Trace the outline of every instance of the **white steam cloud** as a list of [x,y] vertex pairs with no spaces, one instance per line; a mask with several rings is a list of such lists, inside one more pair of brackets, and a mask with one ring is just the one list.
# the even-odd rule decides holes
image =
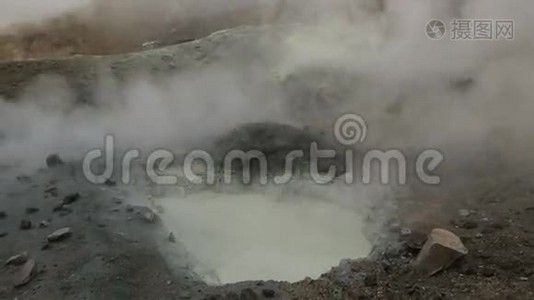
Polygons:
[[76,10],[89,4],[91,0],[42,0],[38,1],[32,0],[0,0],[0,29],[16,24],[20,23],[40,21],[50,18],[59,16],[59,15]]
[[[269,65],[245,66],[240,62],[201,66],[196,70],[179,73],[163,80],[142,76],[119,85],[105,77],[99,91],[98,107],[87,107],[74,103],[74,97],[62,78],[43,77],[18,100],[0,103],[0,165],[24,165],[27,170],[43,166],[45,157],[52,152],[71,159],[79,159],[91,148],[102,147],[105,134],[114,134],[124,147],[145,149],[166,148],[180,151],[208,143],[242,123],[268,121],[289,123],[329,130],[337,117],[344,113],[357,112],[369,122],[369,144],[383,148],[408,147],[431,147],[441,149],[448,159],[447,150],[457,150],[475,146],[500,151],[509,162],[532,162],[534,95],[534,20],[531,16],[534,2],[527,0],[447,0],[384,0],[384,11],[377,10],[372,1],[310,1],[288,0],[286,15],[281,14],[281,22],[297,20],[312,24],[287,27],[283,42],[260,49],[275,62]],[[448,25],[453,18],[510,19],[515,22],[515,39],[511,41],[470,41],[430,40],[425,35],[425,24],[432,19],[441,19]],[[182,6],[207,16],[230,7],[243,5],[244,1],[183,2]],[[296,76],[307,76],[312,73],[310,80],[300,84],[313,96],[303,99],[288,98],[282,86]],[[167,206],[178,215],[189,208],[193,217],[201,217],[197,207],[188,207],[187,201]],[[184,233],[194,251],[208,247],[190,231]],[[215,254],[201,252],[203,261],[214,260],[210,267],[221,270]],[[276,2],[264,1],[269,8],[260,13],[264,16],[276,15]],[[355,195],[359,204],[375,200],[375,196]],[[235,269],[224,269],[228,277],[221,281],[234,281]],[[224,221],[216,218],[232,219],[231,214],[214,217],[217,226]],[[169,225],[178,228],[188,226],[170,219]],[[326,97],[326,103],[316,103],[318,93]],[[272,205],[270,201],[260,201],[260,209]],[[233,207],[222,207],[223,211],[232,211]],[[327,76],[317,75],[313,72],[333,74]],[[306,8],[302,13],[292,7]],[[228,245],[227,252],[234,253],[234,249]],[[264,7],[263,1],[257,1],[258,7]],[[177,14],[187,11],[177,8]]]

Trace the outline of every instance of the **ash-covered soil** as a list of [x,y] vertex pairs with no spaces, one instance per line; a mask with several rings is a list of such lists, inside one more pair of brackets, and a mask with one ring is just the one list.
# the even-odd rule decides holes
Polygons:
[[[165,262],[154,248],[159,232],[159,226],[146,221],[134,208],[128,207],[124,200],[124,195],[110,187],[97,187],[88,185],[80,174],[76,175],[75,166],[66,165],[56,169],[45,169],[29,176],[11,177],[12,171],[8,168],[2,169],[2,239],[1,256],[6,259],[18,253],[27,252],[36,262],[36,275],[28,285],[17,289],[12,288],[19,279],[19,267],[2,265],[1,286],[1,297],[5,299],[53,299],[68,298],[73,299],[152,298],[155,290],[160,297],[175,298],[186,285],[196,285],[192,279],[178,278],[172,275]],[[48,235],[61,228],[70,228],[73,234],[65,240],[53,243],[47,241]],[[78,193],[80,198],[70,204],[62,205],[65,198]],[[22,231],[20,223],[24,220],[31,222],[31,228]]]
[[[106,55],[130,52],[176,44],[206,36],[212,32],[241,25],[257,25],[273,18],[272,5],[262,5],[245,1],[239,1],[223,6],[207,1],[188,1],[172,2],[164,0],[158,0],[147,3],[143,1],[127,1],[119,0],[107,1],[95,0],[84,3],[72,4],[73,8],[62,14],[41,20],[9,23],[9,18],[5,21],[8,25],[0,28],[0,61],[59,58],[80,55]],[[130,28],[137,28],[133,32]]]
[[[479,299],[530,299],[534,290],[532,276],[534,271],[532,205],[534,186],[529,171],[494,175],[494,169],[479,165],[469,167],[485,174],[474,179],[465,171],[454,175],[464,180],[446,182],[439,188],[415,186],[399,191],[395,197],[396,213],[384,224],[372,255],[366,259],[353,260],[347,259],[319,278],[307,278],[295,283],[273,282],[247,282],[217,287],[208,287],[187,267],[169,266],[158,249],[177,246],[169,238],[169,233],[159,220],[160,213],[144,195],[136,196],[146,200],[140,203],[132,202],[132,189],[113,182],[96,186],[88,183],[81,173],[79,163],[73,162],[53,168],[44,168],[35,173],[15,176],[12,167],[2,167],[1,242],[0,257],[5,260],[14,255],[25,252],[36,261],[36,273],[27,284],[16,288],[12,287],[20,278],[20,266],[3,266],[0,273],[1,297],[7,299],[144,299],[148,298],[171,299]],[[429,277],[416,272],[412,264],[428,233],[434,228],[449,229],[460,237],[469,251],[468,255],[456,262],[448,269]],[[47,236],[60,228],[71,228],[72,235],[58,242],[47,242]],[[21,229],[23,219],[31,222],[31,228]],[[135,190],[144,190],[138,185]]]
[[203,39],[153,50],[122,55],[100,56],[85,56],[45,60],[13,61],[0,63],[0,96],[9,99],[23,96],[22,92],[30,85],[39,82],[39,78],[45,76],[58,76],[60,82],[66,81],[67,86],[77,95],[79,101],[83,103],[91,102],[96,96],[92,94],[101,82],[98,80],[110,77],[120,82],[143,75],[164,76],[181,71],[185,71],[203,65],[226,58],[239,59],[242,64],[261,61],[266,59],[264,54],[260,50],[263,44],[275,42],[280,34],[271,27],[259,28],[249,28],[234,29],[229,33],[222,31],[211,35]]

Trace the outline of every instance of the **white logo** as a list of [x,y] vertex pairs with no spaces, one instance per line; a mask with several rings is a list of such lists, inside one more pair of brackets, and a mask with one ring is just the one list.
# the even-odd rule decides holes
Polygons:
[[364,119],[360,116],[356,114],[345,114],[338,119],[335,124],[334,129],[334,133],[337,140],[341,145],[347,146],[354,145],[361,142],[364,142],[367,136],[367,132],[368,128],[366,123]]

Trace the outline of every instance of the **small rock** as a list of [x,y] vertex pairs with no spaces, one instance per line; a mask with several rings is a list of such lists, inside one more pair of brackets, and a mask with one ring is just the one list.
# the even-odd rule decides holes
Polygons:
[[176,243],[176,239],[173,233],[171,232],[168,237],[168,241],[171,243]]
[[29,183],[31,182],[31,178],[27,176],[21,175],[16,177],[17,181],[21,182],[22,183]]
[[72,234],[71,229],[67,227],[68,228],[63,228],[58,230],[47,236],[47,241],[50,242],[56,242],[61,241],[71,236]]
[[462,92],[464,92],[468,90],[476,84],[475,80],[472,78],[459,78],[461,79],[456,79],[451,82],[452,87]]
[[4,237],[8,236],[8,233],[6,232],[0,232],[0,238],[4,238]]
[[161,45],[161,41],[155,40],[153,41],[149,41],[142,44],[141,46],[146,49],[153,49],[160,46]]
[[135,209],[136,210],[138,215],[146,222],[149,223],[153,223],[156,221],[157,217],[157,216],[150,208],[143,206],[136,206]]
[[519,280],[522,281],[527,281],[530,279],[527,277],[520,277]]
[[76,193],[72,194],[65,196],[62,202],[64,204],[71,204],[75,202],[81,198],[81,195],[79,193]]
[[267,298],[274,298],[276,294],[274,290],[270,289],[263,289],[262,291],[262,295]]
[[7,213],[4,211],[0,211],[0,219],[5,219],[7,217]]
[[47,228],[50,224],[50,222],[44,220],[39,223],[39,228]]
[[421,250],[426,240],[426,236],[427,235],[422,232],[418,231],[414,231],[409,235],[404,237],[404,240],[406,245],[410,251],[417,251]]
[[32,222],[28,220],[22,220],[20,224],[20,229],[23,230],[28,230],[32,228]]
[[389,224],[389,231],[395,233],[396,233],[400,232],[401,226],[401,224],[397,222],[396,222]]
[[410,283],[405,286],[405,287],[407,290],[406,292],[410,295],[412,295],[421,290],[421,288],[419,284],[415,283]]
[[64,163],[58,154],[50,154],[46,159],[46,164],[48,168],[55,168],[64,164]]
[[107,179],[104,184],[108,186],[116,186],[116,182],[110,179]]
[[376,286],[378,282],[377,275],[375,274],[366,274],[364,278],[364,284],[367,288],[368,287]]
[[33,279],[34,279],[37,273],[37,268],[36,263],[34,259],[29,259],[24,265],[19,272],[15,280],[14,286],[16,287],[20,287],[25,285],[31,281]]
[[150,223],[153,223],[155,219],[156,215],[152,212],[146,212],[142,214],[144,215],[143,216],[144,220]]
[[483,268],[481,273],[482,273],[483,276],[487,277],[491,277],[495,275],[495,270],[494,270],[490,268]]
[[58,195],[58,191],[57,187],[52,186],[52,187],[47,188],[44,192],[46,194],[48,194],[54,197],[57,197]]
[[243,300],[254,300],[259,298],[257,294],[252,289],[248,288],[243,290],[242,290],[240,294],[240,299]]
[[486,227],[482,228],[481,233],[484,234],[491,234],[497,232],[498,230],[493,227],[489,226],[484,226]]
[[479,250],[476,255],[476,257],[483,259],[488,259],[492,257],[492,255],[488,252],[480,250]]
[[62,203],[60,204],[59,204],[53,208],[53,212],[58,212],[61,217],[67,216],[68,215],[74,211],[69,207],[71,206]]
[[426,242],[414,262],[414,266],[428,275],[431,276],[442,270],[447,268],[458,259],[464,256],[468,253],[468,249],[463,244],[459,237],[453,233],[443,229],[434,229],[429,235]]
[[41,246],[41,249],[42,251],[50,249],[51,246],[50,243],[47,242]]
[[11,265],[18,266],[23,264],[27,262],[29,258],[29,256],[27,252],[23,252],[23,253],[11,257],[6,261],[5,265]]
[[465,275],[469,276],[471,275],[475,275],[476,273],[476,268],[472,267],[474,266],[466,265],[468,266],[463,266],[460,272]]
[[464,218],[465,218],[471,215],[471,212],[468,210],[464,209],[460,209],[458,212],[459,216],[463,217]]
[[64,217],[72,213],[72,209],[68,208],[69,207],[65,207],[59,212],[59,216],[62,217]]
[[38,212],[39,210],[39,208],[33,207],[29,207],[25,209],[27,215],[28,214],[33,214]]
[[501,230],[505,229],[508,225],[506,223],[502,222],[494,221],[495,222],[491,222],[488,226],[493,229],[497,230]]
[[461,222],[460,221],[459,227],[463,229],[474,229],[478,227],[478,224],[476,222],[468,220],[466,220]]
[[409,228],[402,228],[401,231],[401,235],[404,236],[408,236],[412,234],[412,230]]

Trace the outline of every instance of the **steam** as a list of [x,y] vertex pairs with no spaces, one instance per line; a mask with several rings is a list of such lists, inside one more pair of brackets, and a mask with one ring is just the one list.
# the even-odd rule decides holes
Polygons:
[[65,13],[76,10],[89,4],[91,0],[44,0],[40,1],[28,0],[0,0],[0,30],[15,24],[30,22],[40,21],[59,16]]
[[8,165],[19,165],[29,168],[43,167],[45,157],[51,153],[57,153],[69,159],[80,159],[90,149],[103,147],[104,137],[109,134],[115,135],[119,147],[149,151],[164,148],[181,152],[196,146],[206,146],[206,140],[212,140],[243,123],[272,120],[273,121],[289,121],[277,91],[268,91],[266,79],[257,76],[245,77],[254,73],[241,74],[236,70],[212,66],[207,69],[183,74],[178,74],[157,82],[147,79],[138,79],[120,87],[109,82],[99,91],[103,97],[98,108],[76,105],[73,101],[72,93],[64,88],[65,82],[59,78],[45,77],[35,83],[21,102],[1,102],[0,107],[0,124],[4,137],[1,145],[2,151],[0,161]]
[[[349,100],[333,109],[339,114],[344,111],[356,111],[362,113],[374,128],[374,142],[388,146],[409,145],[432,146],[456,145],[467,141],[473,144],[487,143],[490,139],[493,144],[499,144],[500,137],[495,131],[505,131],[521,137],[510,144],[510,135],[504,144],[511,148],[527,146],[525,137],[530,135],[531,118],[525,112],[531,110],[532,96],[530,89],[532,76],[526,74],[534,61],[529,53],[532,49],[532,21],[525,12],[532,6],[531,2],[518,0],[505,3],[497,1],[427,1],[406,0],[402,1],[389,1],[386,12],[381,16],[370,21],[366,18],[357,20],[357,26],[338,21],[293,32],[285,45],[284,58],[278,67],[283,77],[312,67],[332,69],[352,75],[354,88],[344,98]],[[450,41],[447,37],[440,41],[429,40],[424,34],[425,24],[432,19],[440,19],[449,25],[453,18],[480,19],[514,19],[516,34],[514,41]],[[402,107],[401,117],[395,118],[383,111],[395,103]],[[467,91],[454,88],[454,83],[467,79],[473,83]]]
[[[293,20],[305,21],[306,25],[286,26],[282,41],[257,50],[270,58],[271,63],[245,66],[237,59],[222,63],[217,62],[159,80],[143,74],[119,84],[103,75],[98,92],[97,107],[79,106],[63,78],[41,77],[19,100],[0,102],[0,165],[21,166],[28,172],[43,166],[46,155],[56,153],[71,160],[80,160],[89,149],[102,148],[105,134],[114,134],[122,148],[139,148],[146,151],[161,148],[183,151],[208,144],[219,136],[243,123],[269,121],[306,126],[328,132],[337,117],[348,112],[357,112],[369,122],[368,146],[382,148],[438,148],[449,161],[478,160],[478,155],[463,150],[476,149],[497,151],[506,162],[531,165],[532,159],[534,92],[533,21],[530,15],[534,4],[527,0],[488,0],[446,1],[405,0],[387,1],[383,11],[376,9],[372,1],[305,1],[291,0],[283,14],[276,16],[276,3],[265,1],[246,1],[180,2],[180,6],[169,9],[170,2],[161,0],[150,4],[154,13],[163,8],[171,21],[189,11],[202,18],[247,4],[257,8],[260,21],[287,23]],[[424,35],[426,23],[432,19],[441,19],[448,25],[453,18],[514,19],[516,36],[513,41],[470,41],[430,40]],[[169,214],[164,217],[170,228],[196,227],[186,222],[201,216],[205,208],[211,205],[204,197],[194,208],[186,198],[174,203],[167,198],[176,199],[177,195],[168,195],[162,202]],[[221,210],[225,212],[242,209],[270,210],[275,198],[269,193],[252,196],[245,201],[239,197],[223,200]],[[358,227],[371,204],[382,198],[375,194],[350,192],[335,194],[336,206],[353,200],[364,213],[347,226]],[[180,232],[195,251],[207,247],[195,238],[195,231]],[[199,258],[215,269],[225,268],[213,253],[201,253]],[[234,216],[229,212],[201,225],[217,227]],[[352,254],[365,256],[368,248],[357,254],[353,239],[343,253],[332,252],[335,257]],[[235,277],[235,269],[225,269],[223,282],[244,279]],[[134,15],[118,16],[119,24],[128,24]],[[301,92],[305,97],[288,97],[288,88]],[[234,245],[228,245],[227,255],[235,252]],[[336,220],[336,211],[331,211],[330,220]],[[321,272],[326,266],[322,265],[311,272]],[[317,100],[317,95],[324,96],[326,103]],[[300,272],[289,279],[303,277]],[[64,6],[53,13],[64,12]],[[324,260],[330,264],[331,256]]]

